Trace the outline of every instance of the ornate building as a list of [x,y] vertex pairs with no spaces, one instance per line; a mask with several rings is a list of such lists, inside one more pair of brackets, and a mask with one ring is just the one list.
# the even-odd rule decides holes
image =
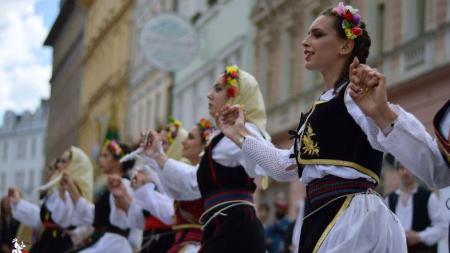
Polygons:
[[85,12],[78,1],[61,1],[61,5],[60,12],[47,37],[44,43],[44,45],[53,47],[53,68],[51,81],[51,94],[49,104],[49,117],[46,150],[46,160],[48,161],[60,155],[65,150],[72,145],[79,146],[79,128],[80,106],[80,98],[83,70],[81,59],[83,53],[84,47]]
[[170,74],[159,70],[152,66],[144,56],[146,45],[141,43],[141,36],[143,28],[150,19],[163,12],[169,12],[174,11],[176,3],[172,0],[137,0],[133,8],[131,48],[129,68],[129,88],[128,109],[126,129],[127,138],[137,142],[141,129],[153,129],[167,122],[168,113],[170,102],[170,88],[172,84],[172,79]]
[[253,47],[252,43],[254,36],[254,27],[249,19],[250,12],[255,2],[254,0],[245,1],[237,0],[198,1],[192,0],[182,0],[178,2],[178,14],[188,19],[190,19],[197,32],[198,42],[198,48],[197,53],[190,63],[180,70],[175,72],[175,78],[173,90],[173,115],[182,121],[188,130],[193,125],[202,117],[208,117],[207,94],[212,87],[215,80],[224,70],[227,64],[237,64],[244,70],[252,72],[252,55]]
[[80,137],[80,147],[94,158],[105,137],[108,126],[114,125],[122,136],[125,131],[128,91],[128,68],[130,45],[132,12],[133,0],[81,0],[82,4],[86,7],[87,14],[85,38],[86,48],[83,55],[84,74],[82,83],[81,102]]
[[49,104],[48,100],[41,100],[41,103],[35,112],[26,111],[21,114],[17,114],[11,111],[7,111],[4,116],[3,124],[0,128],[0,196],[6,196],[9,187],[18,187],[23,193],[25,198],[32,201],[38,201],[36,192],[34,191],[36,187],[42,184],[45,168],[45,150]]

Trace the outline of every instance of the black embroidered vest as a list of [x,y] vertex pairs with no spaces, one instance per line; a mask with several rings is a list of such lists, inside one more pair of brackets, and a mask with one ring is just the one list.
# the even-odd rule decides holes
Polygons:
[[433,120],[434,130],[439,148],[444,159],[449,167],[450,167],[450,140],[447,140],[448,136],[443,136],[439,129],[440,129],[440,124],[443,119],[443,117],[446,112],[450,107],[450,98],[446,103],[436,114]]
[[[350,167],[371,177],[378,182],[380,174],[382,162],[382,152],[373,149],[367,139],[366,135],[348,112],[344,100],[346,90],[347,86],[344,86],[335,97],[328,101],[316,101],[307,114],[302,114],[297,131],[297,135],[294,146],[296,160],[299,167],[299,176],[301,176],[302,169],[304,165],[332,165]],[[299,133],[302,126],[304,126],[303,132]]]
[[104,232],[109,232],[118,234],[127,237],[128,235],[129,229],[124,230],[118,227],[111,224],[109,219],[111,210],[109,199],[110,193],[106,188],[101,192],[96,199],[95,204],[95,210],[93,226],[95,229]]
[[210,144],[206,147],[205,152],[201,160],[197,174],[197,178],[202,198],[206,198],[211,195],[226,190],[246,190],[253,193],[257,186],[254,184],[253,179],[248,176],[245,170],[242,166],[234,167],[226,167],[221,165],[212,159],[212,150],[223,137],[225,136],[221,133],[214,137]]

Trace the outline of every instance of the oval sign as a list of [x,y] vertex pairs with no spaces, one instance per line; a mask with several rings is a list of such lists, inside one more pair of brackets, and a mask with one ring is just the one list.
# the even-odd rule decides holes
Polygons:
[[194,57],[197,47],[196,33],[192,25],[180,17],[172,13],[163,13],[153,18],[146,24],[144,26],[141,33],[141,47],[147,60],[158,69],[168,71],[174,71],[179,69],[191,61]]

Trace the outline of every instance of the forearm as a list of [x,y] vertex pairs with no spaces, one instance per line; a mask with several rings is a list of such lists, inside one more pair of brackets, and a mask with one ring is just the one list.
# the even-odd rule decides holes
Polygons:
[[242,144],[242,151],[244,155],[253,160],[263,169],[269,176],[278,181],[290,181],[298,176],[295,163],[289,157],[292,152],[289,150],[284,150],[278,149],[267,142],[255,138],[251,136],[246,136]]

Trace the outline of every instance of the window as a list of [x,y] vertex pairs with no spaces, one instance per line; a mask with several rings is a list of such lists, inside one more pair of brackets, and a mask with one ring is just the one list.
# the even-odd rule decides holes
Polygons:
[[267,97],[269,89],[270,82],[271,76],[271,69],[269,65],[270,63],[269,59],[270,57],[270,49],[268,43],[266,42],[267,43],[262,43],[260,46],[260,58],[261,65],[260,69],[261,91],[263,96],[265,100],[269,99]]
[[37,141],[35,137],[33,137],[31,143],[31,157],[34,158],[35,158],[36,154],[36,149]]
[[31,170],[29,173],[29,179],[28,188],[30,192],[31,192],[34,187],[35,178],[35,174],[34,170]]
[[149,98],[146,102],[146,106],[145,111],[146,109],[145,118],[145,124],[143,129],[151,128],[152,114],[152,110],[151,101]]
[[424,32],[425,28],[425,15],[426,9],[425,0],[409,0],[403,2],[402,9],[402,17],[403,15],[402,21],[403,41],[408,41],[418,36]]
[[140,105],[138,111],[138,123],[139,129],[143,129],[145,128],[144,123],[145,125],[144,118],[144,106]]
[[383,48],[385,35],[384,31],[385,23],[385,5],[384,3],[380,3],[377,7],[377,28],[376,35],[377,33],[376,42],[376,50],[378,54],[381,54],[383,52]]
[[8,144],[8,143],[6,140],[3,144],[3,161],[7,161],[8,159],[8,147],[9,149]]
[[16,157],[18,159],[25,159],[26,157],[26,140],[20,140],[17,142]]
[[7,188],[6,183],[6,175],[3,171],[1,179],[1,191],[4,192],[5,192]]
[[283,32],[281,37],[282,53],[282,61],[281,78],[280,82],[282,86],[280,94],[280,102],[285,101],[289,96],[292,91],[294,79],[294,72],[295,46],[294,36],[292,34],[290,28],[286,28]]
[[[16,171],[15,176],[15,185],[17,186],[22,186],[24,181],[25,175],[23,171]],[[19,187],[21,188],[23,187]]]

